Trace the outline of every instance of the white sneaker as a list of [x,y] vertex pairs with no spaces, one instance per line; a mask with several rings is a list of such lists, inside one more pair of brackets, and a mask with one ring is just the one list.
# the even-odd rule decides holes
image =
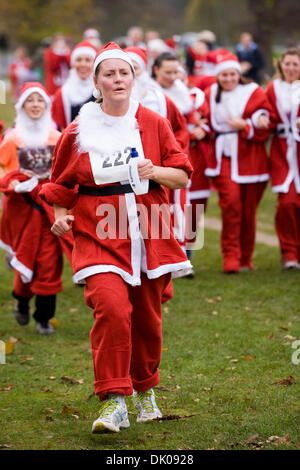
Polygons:
[[133,396],[133,402],[136,407],[138,411],[137,422],[150,422],[154,420],[162,417],[162,414],[157,405],[155,398],[155,394],[152,388],[144,392],[138,392],[134,391]]
[[171,277],[172,279],[188,277],[188,278],[192,278],[195,276],[195,272],[194,272],[193,268],[185,268],[174,272],[172,272]]
[[288,261],[284,263],[284,269],[286,270],[295,269],[299,269],[299,265],[297,261]]
[[118,432],[122,429],[128,428],[130,425],[128,418],[128,414],[126,405],[123,396],[115,394],[111,394],[108,399],[103,401],[98,419],[93,422],[92,429],[92,433],[114,432]]

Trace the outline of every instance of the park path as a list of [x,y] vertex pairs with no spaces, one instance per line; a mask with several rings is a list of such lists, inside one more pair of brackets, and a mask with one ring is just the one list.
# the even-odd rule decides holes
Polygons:
[[[265,232],[257,231],[256,234],[256,242],[265,244],[266,245],[274,247],[278,247],[279,245],[277,236],[264,233]],[[206,228],[212,229],[214,230],[221,231],[222,225],[222,223],[220,219],[212,217],[207,217],[206,215],[204,220],[205,220],[204,224]]]

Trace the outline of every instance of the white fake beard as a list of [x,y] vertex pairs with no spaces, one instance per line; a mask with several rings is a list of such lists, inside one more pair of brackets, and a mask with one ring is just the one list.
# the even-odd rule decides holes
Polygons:
[[135,77],[134,85],[132,91],[132,95],[131,93],[132,98],[140,102],[141,102],[146,95],[147,93],[147,88],[149,87],[150,79],[148,72],[144,71],[139,77]]
[[178,79],[174,83],[172,87],[168,88],[162,88],[163,92],[173,101],[181,113],[185,114],[189,113],[192,109],[193,105],[188,88]]
[[137,101],[131,101],[129,110],[125,116],[116,117],[108,115],[102,111],[99,103],[91,102],[86,104],[81,108],[75,131],[77,135],[76,142],[79,153],[91,152],[95,152],[99,154],[111,154],[120,151],[124,146],[124,144],[137,128],[137,121],[135,117],[135,112],[137,108]]
[[26,147],[36,147],[43,146],[46,144],[48,137],[52,124],[51,113],[49,107],[47,107],[46,110],[41,118],[36,120],[29,118],[24,109],[22,107],[18,112],[15,121],[15,129],[19,138]]
[[92,74],[85,80],[81,79],[74,68],[72,68],[66,81],[63,86],[71,103],[73,105],[81,104],[86,101],[91,97],[93,93],[94,85]]

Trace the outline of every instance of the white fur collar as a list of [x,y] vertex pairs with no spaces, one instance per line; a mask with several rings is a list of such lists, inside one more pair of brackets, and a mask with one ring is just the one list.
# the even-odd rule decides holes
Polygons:
[[117,117],[109,115],[103,112],[99,103],[91,102],[84,104],[80,111],[75,132],[77,134],[76,141],[79,153],[91,152],[95,152],[99,154],[110,154],[120,150],[122,143],[127,141],[129,136],[137,129],[137,121],[135,117],[139,104],[137,101],[131,100],[128,112],[123,116]]
[[72,105],[80,104],[88,100],[92,96],[94,85],[92,74],[91,76],[84,80],[80,79],[75,69],[72,68],[66,81],[63,86],[63,92],[67,95],[68,99]]
[[182,114],[186,114],[190,112],[193,107],[193,103],[190,94],[189,90],[186,86],[180,79],[176,79],[173,85],[169,88],[163,88],[153,79],[153,85],[160,89],[166,95],[174,102],[178,109]]

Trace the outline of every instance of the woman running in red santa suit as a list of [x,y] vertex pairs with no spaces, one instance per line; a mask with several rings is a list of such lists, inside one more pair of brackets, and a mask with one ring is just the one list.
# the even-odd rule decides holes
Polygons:
[[18,301],[15,316],[19,324],[26,325],[30,321],[29,308],[29,301],[35,294],[35,304],[36,308],[33,316],[35,320],[38,333],[43,334],[50,334],[54,332],[53,328],[49,321],[55,314],[56,294],[62,290],[61,276],[63,264],[62,248],[71,260],[72,238],[69,234],[61,239],[52,234],[50,229],[54,219],[54,210],[38,197],[39,190],[45,182],[49,181],[54,147],[59,138],[60,133],[52,128],[50,108],[50,98],[46,91],[40,83],[28,82],[23,87],[22,92],[16,105],[17,112],[15,129],[6,136],[0,147],[0,191],[5,193],[2,217],[0,227],[0,247],[6,250],[11,256],[10,265],[15,269],[15,274],[13,295]]
[[71,54],[71,69],[68,77],[64,85],[57,90],[54,96],[52,107],[52,116],[61,131],[68,126],[75,118],[78,114],[82,105],[90,101],[94,101],[93,92],[93,64],[97,51],[95,47],[87,41],[83,41],[76,45]]
[[217,64],[217,83],[206,90],[207,105],[209,110],[210,126],[213,133],[213,142],[211,151],[208,156],[205,174],[213,178],[213,182],[219,193],[219,202],[222,212],[222,222],[221,245],[223,257],[223,272],[229,273],[253,269],[252,258],[255,242],[256,220],[256,211],[269,177],[267,154],[264,143],[268,136],[268,131],[259,128],[268,112],[268,105],[265,93],[257,84],[252,83],[244,84],[241,80],[241,72],[240,65],[235,55],[229,53]]
[[290,49],[283,54],[278,64],[279,77],[268,85],[267,94],[272,109],[271,118],[271,126],[275,133],[272,140],[271,149],[271,169],[272,191],[278,194],[278,203],[275,221],[277,234],[279,239],[282,259],[282,263],[285,269],[300,269],[300,142],[300,90],[299,86],[300,74],[300,54],[298,49]]
[[[75,239],[73,255],[73,267],[76,280],[86,281],[85,300],[94,312],[95,323],[90,333],[95,377],[95,392],[101,401],[99,418],[93,423],[92,431],[96,433],[108,430],[116,432],[129,426],[128,416],[124,396],[134,394],[134,402],[138,410],[137,422],[147,422],[162,416],[156,404],[153,388],[159,383],[159,368],[162,341],[161,324],[161,295],[169,281],[171,272],[191,266],[174,237],[169,219],[168,201],[166,193],[161,185],[172,188],[185,187],[192,169],[187,156],[179,147],[167,121],[130,98],[134,77],[133,65],[129,56],[114,43],[109,43],[97,54],[94,65],[95,86],[102,96],[102,102],[88,103],[82,107],[78,119],[65,130],[57,146],[51,183],[42,189],[43,198],[55,205],[56,221],[52,229],[55,234],[62,235],[72,227]],[[151,231],[155,225],[150,215],[152,210],[168,232],[168,236],[151,237]],[[132,147],[138,151],[139,159],[132,158]],[[148,227],[150,233],[148,238],[141,231]],[[73,208],[73,216],[67,216],[67,208]],[[138,217],[138,210],[144,215],[143,224]],[[131,236],[126,236],[128,224]],[[162,215],[160,207],[164,207],[164,219]],[[110,210],[111,224],[107,214]],[[125,223],[125,237],[122,229]]]

